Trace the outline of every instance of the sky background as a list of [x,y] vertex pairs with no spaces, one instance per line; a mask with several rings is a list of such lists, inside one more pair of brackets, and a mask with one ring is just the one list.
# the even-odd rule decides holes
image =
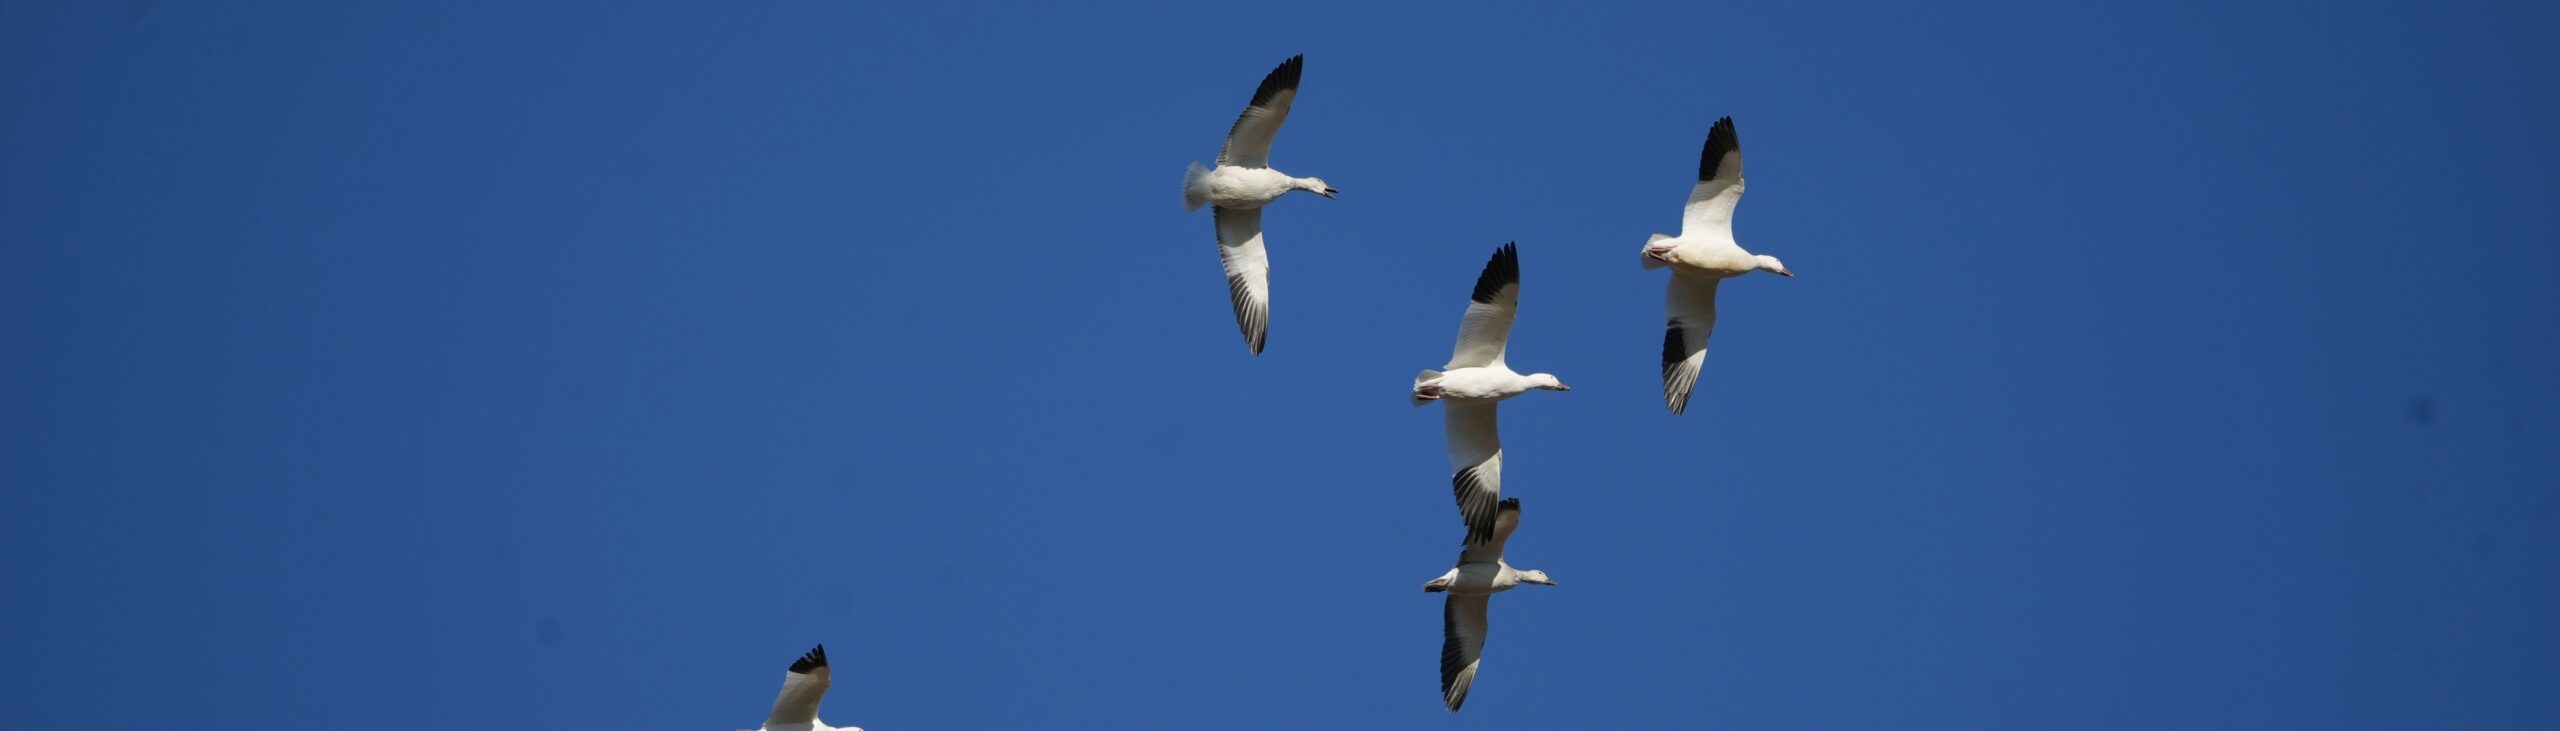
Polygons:
[[[0,727],[732,729],[759,725],[789,661],[823,641],[837,668],[824,719],[879,730],[1029,728],[2552,728],[2560,717],[2560,134],[2560,6],[2544,3],[2121,3],[2112,7],[1675,3],[1622,6],[1187,3],[1121,11],[945,3],[8,3],[0,5],[0,675]],[[1497,596],[1484,666],[1464,713],[1450,717],[1436,693],[1441,598],[1418,592],[1457,552],[1440,413],[1406,405],[1411,374],[1443,363],[1483,258],[1518,240],[1525,287],[1510,360],[1573,385],[1505,404],[1506,492],[1527,507],[1509,557],[1561,582]],[[1737,235],[1801,275],[1730,282],[1695,404],[1673,418],[1658,397],[1663,275],[1637,266],[1648,233],[1675,230],[1708,124],[1732,114],[1750,164]],[[1249,357],[1232,321],[1207,215],[1178,207],[1182,167],[1207,160],[1265,72],[1303,52],[1305,83],[1272,159],[1343,194],[1282,200],[1265,217],[1276,277],[1269,351]]]

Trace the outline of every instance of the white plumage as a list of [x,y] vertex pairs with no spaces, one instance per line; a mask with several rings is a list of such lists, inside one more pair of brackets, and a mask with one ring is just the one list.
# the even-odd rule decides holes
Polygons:
[[1731,216],[1743,192],[1742,158],[1730,116],[1714,124],[1701,154],[1698,180],[1685,206],[1681,233],[1677,238],[1654,233],[1642,250],[1644,269],[1672,268],[1672,279],[1666,290],[1667,332],[1663,348],[1662,373],[1666,403],[1673,414],[1683,413],[1696,383],[1716,317],[1715,297],[1720,280],[1762,270],[1789,277],[1794,275],[1775,257],[1750,253],[1737,245],[1731,230]]
[[1453,470],[1452,487],[1467,530],[1466,542],[1473,545],[1490,539],[1494,529],[1495,505],[1501,500],[1501,454],[1496,403],[1533,389],[1571,390],[1550,373],[1518,374],[1505,363],[1508,334],[1518,305],[1519,273],[1516,245],[1507,243],[1490,258],[1479,276],[1461,325],[1451,360],[1440,370],[1422,370],[1412,386],[1412,401],[1417,406],[1437,400],[1445,401],[1447,448]]
[[1483,646],[1489,632],[1488,609],[1490,595],[1511,589],[1521,583],[1556,585],[1542,570],[1514,570],[1502,557],[1509,537],[1517,527],[1521,502],[1515,498],[1501,501],[1490,540],[1463,550],[1456,567],[1424,585],[1424,591],[1449,593],[1444,609],[1444,641],[1441,660],[1441,685],[1446,709],[1455,713],[1463,705],[1480,666]]
[[1270,296],[1269,265],[1262,233],[1260,209],[1293,190],[1304,190],[1331,198],[1338,192],[1319,178],[1295,178],[1268,167],[1269,149],[1294,100],[1300,79],[1303,56],[1290,58],[1268,74],[1231,129],[1214,170],[1192,162],[1182,184],[1186,211],[1211,205],[1234,314],[1251,353],[1260,354],[1267,339]]
[[781,690],[763,726],[762,731],[862,731],[859,727],[834,727],[826,725],[817,718],[820,703],[830,684],[831,673],[822,643],[812,649],[789,667]]

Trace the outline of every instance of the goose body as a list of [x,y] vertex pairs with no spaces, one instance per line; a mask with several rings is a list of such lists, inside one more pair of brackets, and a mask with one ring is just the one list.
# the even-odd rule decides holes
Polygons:
[[1194,162],[1194,169],[1199,176],[1193,184],[1199,189],[1201,203],[1229,210],[1260,209],[1290,192],[1306,189],[1299,179],[1270,168],[1251,168],[1224,166],[1213,169],[1201,169]]
[[1461,401],[1490,403],[1508,399],[1534,389],[1539,381],[1514,371],[1501,363],[1487,366],[1457,368],[1438,373],[1437,378],[1427,378],[1423,389],[1437,392],[1437,398],[1448,401]]
[[[1444,592],[1458,596],[1482,596],[1509,590],[1522,583],[1522,572],[1498,558],[1489,562],[1482,561],[1461,563],[1427,585],[1426,591]],[[1518,500],[1514,498],[1503,501],[1508,505],[1516,506]]]

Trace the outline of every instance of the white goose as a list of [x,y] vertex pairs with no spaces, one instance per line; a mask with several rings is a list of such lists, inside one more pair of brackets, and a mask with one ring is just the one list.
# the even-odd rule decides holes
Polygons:
[[1475,284],[1452,357],[1442,370],[1423,370],[1412,385],[1412,401],[1417,407],[1434,400],[1444,400],[1447,448],[1453,471],[1453,492],[1468,530],[1466,542],[1475,545],[1491,539],[1494,529],[1496,506],[1501,497],[1501,453],[1497,422],[1497,403],[1532,389],[1570,391],[1555,375],[1545,373],[1519,374],[1505,364],[1508,332],[1513,322],[1518,301],[1519,279],[1516,244],[1505,244],[1489,259]]
[[1235,315],[1251,352],[1258,356],[1266,341],[1269,303],[1269,267],[1262,236],[1261,208],[1293,190],[1304,190],[1332,199],[1338,192],[1317,177],[1295,178],[1268,167],[1270,145],[1287,115],[1299,84],[1303,56],[1294,56],[1269,73],[1231,129],[1214,171],[1192,162],[1184,178],[1183,193],[1186,212],[1207,204],[1211,206]]
[[861,731],[860,727],[831,727],[818,720],[817,715],[821,700],[830,684],[831,671],[828,666],[823,644],[812,649],[789,667],[783,686],[761,731]]
[[1554,586],[1555,582],[1541,570],[1517,570],[1507,564],[1502,556],[1507,540],[1517,527],[1521,502],[1515,498],[1501,501],[1493,535],[1488,543],[1464,549],[1455,568],[1424,585],[1424,591],[1449,593],[1444,609],[1444,641],[1441,660],[1441,685],[1447,709],[1454,713],[1462,706],[1479,666],[1483,645],[1489,630],[1487,611],[1490,596],[1524,583]]
[[1741,157],[1732,120],[1728,116],[1714,123],[1701,154],[1698,180],[1686,204],[1680,237],[1653,234],[1643,249],[1643,265],[1647,270],[1669,266],[1674,271],[1665,296],[1668,321],[1662,360],[1664,394],[1671,413],[1683,413],[1697,379],[1716,318],[1715,297],[1720,280],[1763,270],[1787,277],[1794,276],[1776,257],[1749,253],[1736,243],[1731,230],[1732,213],[1744,190]]

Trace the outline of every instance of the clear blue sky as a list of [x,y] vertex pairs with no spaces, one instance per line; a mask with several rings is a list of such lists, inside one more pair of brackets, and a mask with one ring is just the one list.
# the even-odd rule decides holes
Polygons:
[[[824,717],[877,730],[1035,728],[2553,728],[2560,708],[2560,152],[2560,9],[2545,3],[2121,4],[2112,9],[1688,3],[1587,10],[1548,2],[1409,11],[1367,3],[1201,4],[1107,11],[866,3],[127,3],[0,4],[0,684],[0,727],[737,728],[757,725],[792,658],[823,641],[838,665]],[[1411,374],[1445,360],[1476,266],[1515,239],[1525,275],[1511,360],[1574,385],[1505,405],[1506,490],[1527,504],[1510,556],[1560,581],[1499,596],[1482,677],[1456,719],[1437,702],[1440,600],[1417,589],[1448,566],[1459,536],[1437,410],[1406,405]],[[1737,233],[1801,275],[1730,283],[1697,405],[1676,419],[1659,402],[1662,274],[1637,267],[1647,233],[1674,230],[1708,123],[1734,115],[1751,167]],[[1273,160],[1343,190],[1271,209],[1275,309],[1268,353],[1249,358],[1234,329],[1207,217],[1178,207],[1182,166],[1210,158],[1263,72],[1303,52],[1306,82]]]

